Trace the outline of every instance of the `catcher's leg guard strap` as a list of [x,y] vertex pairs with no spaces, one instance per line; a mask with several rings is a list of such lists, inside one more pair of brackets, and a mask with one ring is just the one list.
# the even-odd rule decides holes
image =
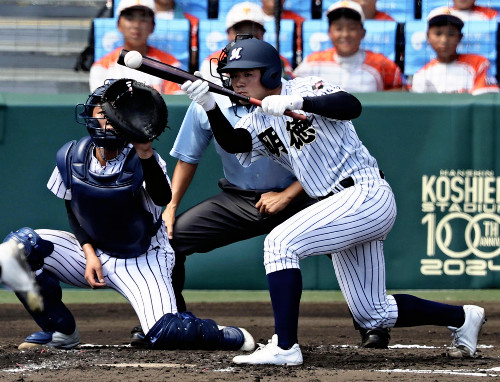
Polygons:
[[24,245],[28,262],[32,270],[35,271],[43,267],[44,258],[50,255],[54,250],[54,246],[52,242],[42,239],[32,228],[24,227],[16,231],[10,233],[5,237],[4,242],[12,239]]
[[69,335],[75,332],[76,325],[74,317],[62,301],[62,290],[60,286],[59,281],[53,274],[47,271],[44,271],[35,278],[40,287],[40,292],[43,298],[44,310],[35,312],[31,310],[20,296],[18,297],[35,321],[43,331],[52,332],[57,331]]

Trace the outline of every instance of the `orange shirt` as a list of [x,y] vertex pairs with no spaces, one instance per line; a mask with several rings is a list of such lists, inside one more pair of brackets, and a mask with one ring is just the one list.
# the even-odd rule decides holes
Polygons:
[[353,55],[349,57],[342,57],[337,55],[335,47],[323,51],[315,52],[306,57],[304,61],[295,69],[294,74],[297,77],[317,76],[350,92],[371,92],[396,89],[400,89],[404,86],[400,68],[392,61],[383,55],[366,50],[361,49]]
[[482,56],[473,54],[461,54],[456,61],[449,63],[441,63],[437,59],[433,59],[422,68],[415,73],[412,82],[411,91],[419,93],[433,92],[440,93],[470,93],[474,95],[486,93],[499,93],[499,88],[496,79],[488,75],[488,69],[490,65],[489,60]]
[[[106,79],[131,78],[151,86],[163,94],[183,94],[183,92],[178,84],[126,67],[117,63],[120,53],[123,48],[119,47],[106,55],[94,63],[90,69],[89,78],[90,90],[93,91],[98,87],[103,85]],[[173,56],[156,48],[149,46],[147,57],[151,58],[176,67],[181,67],[181,63]]]
[[395,19],[387,13],[383,12],[377,10],[374,18],[372,19],[377,20],[382,20],[395,21]]

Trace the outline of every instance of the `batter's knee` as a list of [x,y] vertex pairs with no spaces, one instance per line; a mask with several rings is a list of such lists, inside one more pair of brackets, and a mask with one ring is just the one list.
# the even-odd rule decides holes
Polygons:
[[10,233],[5,237],[4,242],[10,240],[14,240],[24,245],[28,263],[33,271],[40,269],[44,263],[44,258],[50,255],[54,249],[53,243],[40,237],[32,228],[24,227],[16,231]]

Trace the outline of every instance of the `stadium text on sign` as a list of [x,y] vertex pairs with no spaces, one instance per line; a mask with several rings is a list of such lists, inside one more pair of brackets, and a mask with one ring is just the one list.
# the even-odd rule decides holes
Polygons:
[[[427,236],[426,255],[433,258],[421,259],[421,274],[428,276],[442,275],[455,276],[465,275],[474,276],[485,276],[490,272],[500,271],[500,261],[496,264],[495,260],[500,254],[500,177],[495,177],[494,172],[489,170],[441,170],[439,176],[433,175],[422,175],[422,210],[425,214],[421,221],[427,230]],[[447,258],[436,258],[444,254]]]

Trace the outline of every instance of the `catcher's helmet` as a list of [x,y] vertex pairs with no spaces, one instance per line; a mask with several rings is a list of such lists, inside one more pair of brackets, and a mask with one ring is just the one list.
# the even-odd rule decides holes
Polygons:
[[105,119],[105,117],[93,117],[93,109],[101,104],[102,97],[105,91],[115,80],[106,80],[103,86],[98,87],[92,94],[90,94],[85,104],[78,104],[75,108],[75,117],[77,122],[85,125],[92,140],[96,146],[112,150],[117,150],[122,148],[125,146],[126,142],[122,136],[119,136],[113,128],[103,128],[99,122],[99,119]]
[[266,42],[255,38],[246,39],[236,39],[234,43],[230,43],[225,49],[227,52],[226,57],[219,59],[219,64],[217,69],[218,73],[227,73],[234,70],[251,69],[261,69],[262,73],[261,82],[266,88],[275,89],[281,84],[281,74],[282,70],[281,63],[281,59],[278,52],[273,46]]

